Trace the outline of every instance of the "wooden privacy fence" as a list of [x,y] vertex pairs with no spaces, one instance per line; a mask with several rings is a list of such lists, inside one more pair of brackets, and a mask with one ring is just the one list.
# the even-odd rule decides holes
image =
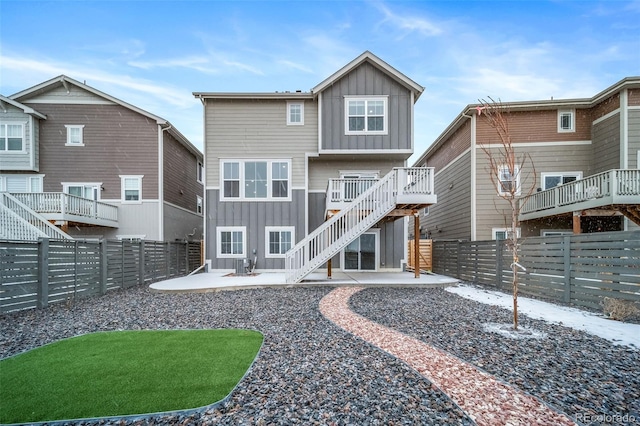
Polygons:
[[[420,270],[432,271],[432,240],[428,239],[419,240],[419,249],[420,265],[419,264]],[[409,257],[408,261],[407,268],[414,271],[415,265],[415,240],[408,240],[408,253]]]
[[[604,297],[640,302],[640,231],[632,231],[529,238],[520,240],[519,263],[527,270],[518,272],[519,294],[539,297],[596,309],[601,308],[600,303]],[[512,290],[511,254],[506,241],[433,241],[433,271],[442,274],[508,291]]]
[[103,294],[109,290],[150,283],[187,274],[200,266],[201,242],[109,241],[92,242],[42,239],[36,242],[8,241],[0,241],[0,313],[36,308],[43,308],[52,303],[72,301],[77,298]]

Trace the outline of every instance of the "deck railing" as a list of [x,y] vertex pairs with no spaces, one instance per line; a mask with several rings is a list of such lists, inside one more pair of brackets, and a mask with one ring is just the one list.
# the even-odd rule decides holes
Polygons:
[[14,196],[34,211],[49,217],[59,216],[58,220],[67,220],[72,217],[80,222],[82,218],[111,222],[116,225],[118,221],[118,207],[98,201],[84,198],[65,193],[51,192],[45,192],[41,193],[13,193]]
[[567,208],[580,203],[593,202],[594,206],[599,199],[603,205],[610,204],[640,203],[640,170],[634,169],[614,169],[594,175],[533,194],[520,200],[520,214],[524,215],[554,209]]
[[0,238],[11,240],[37,240],[38,238],[67,239],[71,239],[71,237],[56,227],[51,224],[44,218],[35,212],[12,195],[6,192],[0,192]]

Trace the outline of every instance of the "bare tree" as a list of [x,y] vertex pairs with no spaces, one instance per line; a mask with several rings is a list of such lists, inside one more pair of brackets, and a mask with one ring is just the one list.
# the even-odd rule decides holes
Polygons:
[[[517,231],[519,227],[520,198],[526,198],[533,193],[536,183],[536,171],[532,160],[528,152],[524,151],[517,153],[512,140],[509,128],[510,111],[508,105],[503,104],[500,100],[496,101],[489,97],[489,101],[480,100],[480,105],[476,108],[479,118],[483,119],[496,132],[497,140],[479,144],[488,159],[488,171],[491,181],[497,189],[500,197],[508,202],[510,221],[505,213],[505,221],[508,225],[507,230],[506,243],[512,258],[511,269],[513,277],[512,281],[513,299],[513,329],[518,330],[518,270],[527,271],[519,262],[519,244]],[[523,196],[522,185],[525,181],[531,183]],[[530,168],[525,167],[530,163]]]

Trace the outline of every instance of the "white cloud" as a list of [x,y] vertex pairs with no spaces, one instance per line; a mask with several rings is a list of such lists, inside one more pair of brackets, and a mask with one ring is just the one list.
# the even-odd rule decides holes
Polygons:
[[379,3],[375,6],[383,13],[384,17],[380,25],[386,24],[397,29],[400,33],[397,38],[402,39],[411,34],[416,32],[427,37],[437,36],[443,33],[443,29],[438,25],[428,20],[428,19],[410,14],[402,15],[392,12],[388,7],[381,3]]
[[307,73],[313,73],[313,70],[307,66],[287,60],[278,60],[277,62],[287,67]]
[[169,59],[162,59],[154,61],[129,61],[127,65],[147,70],[159,68],[185,68],[208,74],[214,74],[220,71],[210,66],[210,59],[202,56],[193,56],[191,57]]

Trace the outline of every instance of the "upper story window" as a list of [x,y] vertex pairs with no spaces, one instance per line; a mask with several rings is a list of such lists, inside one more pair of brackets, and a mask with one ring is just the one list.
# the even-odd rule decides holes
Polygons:
[[197,167],[197,182],[202,183],[204,182],[204,168],[203,164],[199,161],[198,160]]
[[542,190],[548,189],[564,184],[578,180],[582,178],[582,173],[578,172],[554,172],[552,173],[542,173],[541,177],[542,181]]
[[121,181],[121,197],[123,203],[141,203],[142,199],[142,181],[143,175],[120,175]]
[[304,103],[300,102],[287,102],[287,125],[304,125]]
[[345,97],[345,134],[387,134],[387,121],[388,113],[386,97],[369,97],[363,98]]
[[0,126],[0,151],[23,151],[24,147],[24,125],[21,123],[2,123]]
[[221,167],[221,200],[290,200],[290,160],[221,160]]
[[575,110],[558,110],[558,132],[575,132]]
[[500,196],[520,195],[520,177],[519,168],[516,166],[513,174],[507,166],[501,166],[498,171],[498,192]]
[[67,132],[67,137],[66,146],[84,146],[83,139],[83,131],[84,125],[65,125]]
[[102,184],[100,183],[63,183],[63,192],[72,195],[88,199],[95,200],[99,200]]

